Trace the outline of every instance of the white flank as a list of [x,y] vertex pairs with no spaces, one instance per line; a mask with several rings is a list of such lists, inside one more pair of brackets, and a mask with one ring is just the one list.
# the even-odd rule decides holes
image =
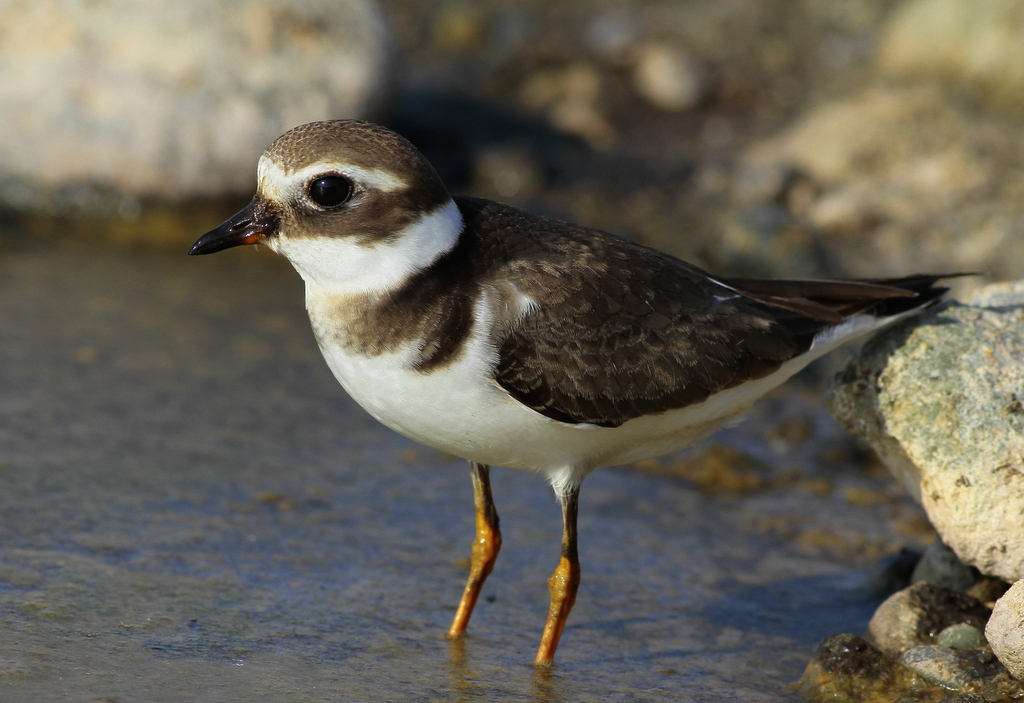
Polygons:
[[427,267],[455,246],[463,226],[461,214],[453,200],[429,213],[388,239],[372,245],[360,243],[349,237],[307,237],[289,238],[285,231],[267,241],[269,247],[288,258],[307,284],[323,293],[346,296],[387,292],[399,286],[415,273]]
[[822,355],[848,341],[852,340],[898,321],[918,314],[922,308],[931,303],[927,303],[899,314],[881,318],[866,314],[855,315],[835,326],[818,333],[813,340],[810,353],[815,354],[814,359]]

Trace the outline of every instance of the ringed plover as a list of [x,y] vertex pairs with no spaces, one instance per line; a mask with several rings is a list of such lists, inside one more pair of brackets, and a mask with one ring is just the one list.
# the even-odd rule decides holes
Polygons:
[[535,215],[484,198],[451,196],[429,163],[408,141],[379,125],[339,119],[298,126],[277,139],[258,160],[258,191],[249,206],[197,240],[189,254],[208,254],[239,245],[262,243],[288,258],[306,283],[306,304],[315,337],[330,368],[345,390],[375,418],[408,438],[469,460],[475,495],[477,533],[472,545],[470,576],[448,636],[461,637],[502,542],[489,483],[489,465],[531,470],[547,477],[564,512],[561,559],[549,581],[550,607],[535,664],[550,665],[576,595],[580,576],[576,531],[578,495],[583,478],[596,468],[658,456],[689,446],[741,415],[755,400],[834,347],[924,309],[943,295],[934,275],[857,281],[744,279],[718,276],[660,252],[596,230]]

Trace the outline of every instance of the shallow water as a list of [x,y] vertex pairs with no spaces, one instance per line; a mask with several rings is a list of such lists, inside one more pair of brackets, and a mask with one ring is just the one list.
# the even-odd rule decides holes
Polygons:
[[[547,608],[546,579],[558,559],[561,517],[541,477],[499,469],[491,472],[505,543],[464,642],[452,645],[443,638],[463,585],[473,522],[471,483],[463,462],[420,447],[379,426],[348,399],[323,364],[305,320],[298,277],[267,252],[248,249],[204,258],[58,243],[0,251],[0,699],[5,701],[134,700],[275,701],[785,701],[819,640],[837,631],[862,632],[878,599],[867,579],[876,556],[928,538],[915,507],[892,491],[888,480],[859,473],[849,462],[821,465],[822,449],[847,443],[800,386],[772,397],[750,423],[709,441],[743,447],[778,476],[793,465],[798,477],[739,492],[700,491],[693,482],[632,468],[602,469],[584,483],[580,512],[581,590],[552,672],[540,675],[530,666]],[[804,443],[774,439],[768,422],[795,415],[811,417],[812,437]]]

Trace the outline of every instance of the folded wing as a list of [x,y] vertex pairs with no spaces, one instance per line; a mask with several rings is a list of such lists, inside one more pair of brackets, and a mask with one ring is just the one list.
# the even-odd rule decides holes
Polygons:
[[[933,285],[940,276],[920,275],[905,278],[851,281],[715,278],[700,269],[656,251],[602,233],[513,211],[519,231],[528,226],[532,234],[524,249],[511,255],[503,272],[533,304],[531,311],[509,329],[499,346],[495,381],[518,401],[553,420],[614,428],[633,418],[685,407],[739,384],[768,375],[789,360],[809,351],[816,335],[859,313],[885,317],[920,307],[938,299],[946,289]],[[489,226],[500,226],[501,214],[492,202],[484,215],[496,220]]]

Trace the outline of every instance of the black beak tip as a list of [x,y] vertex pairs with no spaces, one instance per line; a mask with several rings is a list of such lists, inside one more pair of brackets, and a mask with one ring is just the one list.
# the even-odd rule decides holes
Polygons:
[[199,237],[188,250],[188,255],[204,255],[243,245],[255,244],[274,232],[277,226],[277,217],[269,216],[261,210],[257,211],[255,198],[250,204],[218,226]]
[[192,244],[188,251],[188,255],[203,255],[213,253],[225,247],[219,247],[214,244],[221,243],[214,241],[223,239],[221,232],[217,231],[221,228],[209,231],[203,235]]

